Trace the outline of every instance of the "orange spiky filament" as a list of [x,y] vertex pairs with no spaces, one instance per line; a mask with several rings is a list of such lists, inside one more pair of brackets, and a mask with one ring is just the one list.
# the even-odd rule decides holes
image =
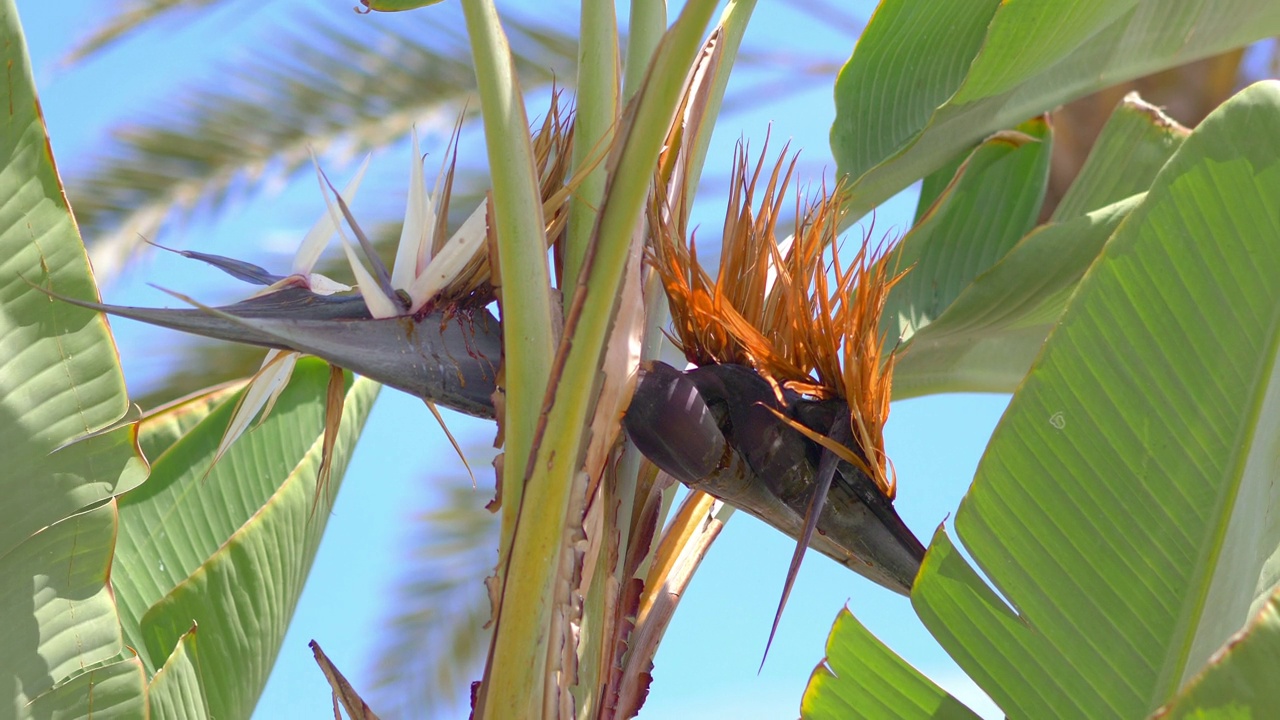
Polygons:
[[692,238],[686,245],[672,213],[651,207],[650,220],[656,236],[652,247],[653,262],[663,280],[671,308],[676,341],[690,362],[700,365],[715,363],[735,363],[757,368],[770,367],[784,379],[798,379],[807,375],[803,368],[790,363],[784,347],[786,338],[771,337],[760,329],[792,325],[783,315],[797,305],[781,295],[793,287],[769,281],[778,263],[776,228],[784,192],[794,170],[795,158],[788,163],[784,152],[766,179],[758,212],[753,209],[755,192],[765,170],[763,155],[753,168],[748,163],[744,147],[740,144],[736,153],[730,203],[726,213],[719,271],[714,282],[698,261],[696,243]]
[[[889,470],[884,448],[883,429],[889,414],[893,368],[896,358],[894,353],[884,354],[884,338],[879,328],[888,294],[903,274],[892,275],[883,259],[883,247],[871,248],[865,237],[852,262],[844,266],[840,262],[838,244],[832,244],[832,291],[828,292],[827,274],[821,271],[815,276],[814,321],[808,326],[811,333],[805,344],[810,350],[819,387],[831,389],[849,405],[854,439],[866,458],[846,458],[867,473],[891,500],[896,494],[896,483]],[[807,389],[793,383],[789,386],[798,392],[818,393],[818,388]],[[839,218],[833,218],[831,224],[834,228]]]
[[[677,344],[693,364],[732,363],[750,366],[775,385],[815,398],[841,398],[849,404],[852,434],[862,456],[789,421],[797,429],[865,472],[890,499],[896,490],[884,450],[883,427],[888,418],[894,356],[884,357],[884,337],[878,328],[888,294],[901,275],[893,275],[882,260],[883,248],[871,248],[866,236],[851,263],[841,264],[836,236],[843,213],[843,186],[828,194],[824,185],[817,199],[807,205],[797,198],[797,229],[789,243],[780,244],[775,233],[782,197],[794,170],[795,158],[788,163],[784,151],[766,180],[758,212],[753,215],[753,197],[764,168],[763,154],[752,171],[740,144],[735,161],[719,273],[714,283],[698,262],[695,242],[685,244],[659,212],[650,215],[656,234],[652,258],[666,286]],[[824,260],[830,247],[830,265]]]

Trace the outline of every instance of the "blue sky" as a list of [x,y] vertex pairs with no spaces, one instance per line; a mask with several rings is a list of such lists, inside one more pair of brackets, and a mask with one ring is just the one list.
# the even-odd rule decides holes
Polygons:
[[[695,576],[656,659],[652,691],[641,718],[719,717],[784,718],[797,716],[801,692],[814,665],[821,661],[829,624],[845,604],[885,642],[930,676],[988,714],[995,712],[916,620],[908,602],[814,553],[807,556],[763,672],[757,670],[794,542],[741,513],[733,518]],[[435,500],[431,479],[464,472],[420,401],[388,390],[383,393],[353,459],[288,636],[255,718],[326,717],[331,712],[327,687],[305,644],[316,638],[357,689],[366,686],[396,581],[406,566],[413,521]],[[271,37],[271,30],[312,15],[344,23],[394,22],[394,18],[368,19],[350,12],[355,0],[234,2],[193,26],[164,24],[76,67],[60,63],[66,51],[104,16],[106,3],[75,0],[53,3],[19,0],[52,144],[64,177],[87,165],[113,125],[162,113],[189,77],[216,81],[215,69]],[[962,395],[895,402],[885,439],[899,477],[898,509],[910,527],[925,541],[955,510],[1007,400],[1007,396]],[[237,203],[216,217],[164,227],[156,241],[228,254],[282,269],[292,246],[324,207],[309,177]],[[709,175],[724,177],[739,137],[761,140],[770,127],[776,148],[786,138],[803,151],[801,177],[816,182],[833,167],[826,138],[834,112],[829,84],[815,83],[811,89],[779,98],[757,96],[755,109],[735,111],[721,121],[708,158]],[[761,3],[745,42],[746,49],[840,62],[852,49],[855,30],[840,22],[818,22],[779,3]],[[171,301],[146,283],[159,281],[209,300],[227,299],[243,290],[223,275],[161,253],[141,261],[103,292],[109,302],[163,306]],[[159,349],[174,338],[160,331],[114,320],[122,363],[132,389],[145,388],[173,359]],[[374,157],[372,173],[389,192],[402,194],[408,154],[402,144]],[[901,233],[915,205],[909,190],[877,211],[875,233]],[[693,218],[711,233],[718,231],[724,204],[723,183],[709,182]],[[450,425],[466,446],[491,441],[491,425],[452,415]],[[551,2],[519,8],[544,18],[572,17],[571,2]],[[743,69],[732,81],[738,88],[755,87],[766,74]],[[865,21],[872,7],[858,2],[849,12]],[[483,479],[475,503],[489,500]]]

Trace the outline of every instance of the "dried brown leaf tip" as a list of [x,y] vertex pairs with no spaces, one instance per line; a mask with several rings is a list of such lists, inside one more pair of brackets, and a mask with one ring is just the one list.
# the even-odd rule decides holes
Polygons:
[[562,89],[553,91],[548,110],[532,139],[533,160],[539,179],[540,196],[542,200],[546,233],[549,244],[563,233],[567,219],[567,200],[581,178],[569,176],[573,150],[574,116],[572,105],[565,105]]
[[[575,175],[569,176],[573,150],[574,114],[572,103],[565,102],[562,90],[557,89],[552,92],[550,103],[540,125],[535,128],[531,140],[534,169],[537,174],[543,213],[545,235],[548,246],[558,248],[567,223],[568,200],[579,182],[594,165],[584,168]],[[496,275],[496,263],[491,263],[489,257],[497,243],[490,224],[489,252],[477,256],[465,270],[464,275],[471,279],[470,285],[459,288],[471,297],[480,298],[485,302],[493,299],[493,288],[501,286],[501,278]]]
[[322,650],[315,640],[308,642],[316,661],[331,686],[335,718],[339,718],[338,705],[345,709],[350,720],[378,720],[378,716],[373,711],[365,702]]
[[680,219],[659,206],[651,207],[650,220],[654,233],[651,261],[661,275],[671,307],[675,341],[690,362],[700,366],[716,363],[747,365],[771,382],[783,401],[782,387],[815,399],[842,399],[849,405],[852,435],[860,454],[785,419],[793,427],[868,474],[887,497],[894,498],[895,486],[884,451],[883,428],[888,416],[894,358],[885,348],[879,326],[888,293],[902,275],[893,273],[882,260],[885,248],[864,237],[850,261],[843,263],[837,238],[845,192],[840,184],[830,193],[824,184],[814,199],[796,198],[796,228],[793,237],[779,241],[777,231],[787,187],[792,183],[796,161],[785,148],[770,168],[766,161],[767,147],[756,162],[750,163],[747,149],[740,145],[736,154],[718,271],[714,279],[699,261],[695,239],[683,239]]

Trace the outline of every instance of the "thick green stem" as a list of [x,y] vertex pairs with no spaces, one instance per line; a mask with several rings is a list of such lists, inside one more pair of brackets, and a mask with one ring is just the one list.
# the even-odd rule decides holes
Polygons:
[[[591,163],[596,165],[579,183],[570,203],[567,232],[565,237],[563,282],[567,289],[577,280],[597,222],[597,213],[603,201],[607,178],[607,167],[599,159],[608,149],[617,125],[620,108],[620,76],[618,31],[614,0],[583,0],[581,7],[577,94],[572,170],[574,176]],[[611,628],[606,619],[606,600],[614,568],[602,566],[612,553],[603,552],[592,575],[593,581],[586,590],[580,623],[578,678],[572,689],[579,719],[595,717],[600,709],[600,676],[610,671],[603,657]],[[605,512],[603,535],[610,539],[614,534],[616,518]],[[614,494],[606,488],[603,499],[608,507],[612,507]]]
[[[619,52],[616,14],[613,0],[584,0],[581,7],[581,36],[578,61],[577,103],[572,164],[574,174],[605,152],[616,126],[619,110]],[[581,180],[570,202],[568,225],[564,255],[564,285],[571,285],[577,278],[596,223],[597,211],[603,199],[606,180],[606,167],[598,162],[596,167]]]
[[[509,47],[492,0],[462,0],[480,96],[493,189],[490,221],[496,233],[504,331],[505,403],[505,450],[502,480],[503,514],[498,581],[505,585],[504,568],[512,546],[523,494],[525,473],[549,377],[554,348],[550,283],[541,200],[533,163],[528,122]],[[495,664],[492,652],[486,671],[487,685]]]
[[648,194],[654,166],[677,107],[685,76],[694,59],[716,3],[710,0],[691,0],[663,40],[639,92],[633,116],[624,121],[622,147],[611,156],[609,182],[592,246],[588,250],[558,354],[550,408],[535,444],[536,461],[528,465],[529,477],[517,522],[501,604],[497,615],[481,718],[535,717],[542,713],[549,644],[565,639],[553,631],[551,620],[561,548],[574,474],[580,471],[588,421],[598,393],[600,368],[609,331],[614,319],[634,230]]
[[627,102],[635,95],[641,86],[650,62],[667,26],[667,0],[632,0],[630,10],[623,101]]

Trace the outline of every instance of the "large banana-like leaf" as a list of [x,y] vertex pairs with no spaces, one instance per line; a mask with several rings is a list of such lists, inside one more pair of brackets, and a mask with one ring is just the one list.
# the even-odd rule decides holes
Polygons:
[[1009,392],[1015,389],[1032,363],[1070,294],[1107,239],[1138,201],[1140,195],[1066,222],[1040,226],[965,289],[933,322],[922,328],[902,350],[895,376],[895,400],[940,392],[974,391]]
[[[324,526],[325,512],[316,510],[316,481],[323,451],[326,369],[319,361],[303,362],[270,418],[235,447],[205,482],[201,482],[232,408],[226,390],[214,391],[221,405],[204,396],[171,408],[143,424],[142,437],[124,422],[129,405],[107,323],[99,313],[54,299],[39,288],[89,303],[98,299],[84,250],[61,189],[34,94],[22,33],[12,2],[0,4],[10,115],[0,140],[0,284],[0,446],[6,450],[0,485],[11,511],[0,535],[0,642],[0,717],[144,717],[148,707],[160,717],[247,717],[268,674]],[[338,477],[378,388],[375,382],[347,380],[341,432],[331,454]],[[149,483],[140,446],[159,457]]]
[[935,720],[975,720],[978,716],[919,672],[886,646],[844,607],[837,617],[828,640],[826,658],[813,672],[801,703],[801,715],[804,720],[842,720],[892,718],[907,720],[931,718]]
[[[974,486],[958,513],[956,529],[1013,610],[984,583],[940,530],[916,584],[912,601],[932,632],[1011,717],[1140,717],[1153,710],[1190,679],[1256,606],[1269,599],[1246,636],[1234,643],[1163,712],[1180,718],[1211,709],[1268,711],[1275,652],[1274,557],[1280,538],[1272,521],[1280,428],[1280,385],[1274,378],[1280,344],[1280,214],[1280,84],[1270,83],[1248,89],[1211,116],[1163,169],[1149,193],[1132,198],[1132,217],[1120,227],[1074,300],[993,438]],[[831,631],[826,660],[815,671],[802,703],[803,717],[889,716],[907,718],[971,717],[969,712],[842,614]]]
[[1007,230],[1019,228],[1001,220],[1027,195],[1026,183],[1036,182],[1036,198],[1043,192],[1043,173],[974,172],[975,163],[996,139],[982,144],[904,242],[923,235],[925,247],[915,254],[948,259],[914,268],[891,296],[902,332],[909,332],[894,373],[896,399],[938,392],[973,391],[1010,392],[1017,387],[1081,276],[1188,132],[1136,97],[1130,97],[1113,113],[1079,175],[1056,209],[1051,222],[1034,229],[1010,247]]
[[194,657],[197,652],[195,627],[185,634],[169,656],[164,665],[154,676],[148,688],[148,707],[153,718],[182,718],[190,720],[209,720],[210,710],[201,692],[201,674]]
[[1190,682],[1174,701],[1153,715],[1153,719],[1172,719],[1218,717],[1229,718],[1260,718],[1270,716],[1280,704],[1280,684],[1275,683],[1274,670],[1280,663],[1280,591],[1276,591],[1254,617],[1248,626],[1232,639],[1199,675]]
[[107,583],[117,522],[116,496],[143,481],[147,470],[128,428],[107,430],[127,413],[129,405],[110,334],[102,315],[51,300],[27,283],[37,283],[77,297],[97,299],[84,249],[65,201],[36,100],[25,42],[12,0],[0,3],[7,116],[0,134],[0,296],[0,440],[4,461],[0,469],[0,496],[4,496],[4,521],[0,530],[0,718],[62,714],[73,718],[92,709],[102,716],[135,716],[142,711],[144,679],[141,666],[125,652],[115,605]]
[[[953,178],[903,238],[887,261],[908,273],[894,287],[888,299],[882,321],[887,335],[907,342],[920,329],[931,323],[974,279],[1008,252],[1034,224],[1047,182],[1051,147],[1051,129],[1042,117],[1020,124],[1014,131],[997,134],[980,144],[957,170]],[[896,382],[902,382],[901,375],[895,372]]]
[[926,625],[966,671],[1013,717],[1141,717],[1170,699],[1267,597],[1275,581],[1280,528],[1272,519],[1280,498],[1274,480],[1280,472],[1280,383],[1276,376],[1280,342],[1280,83],[1266,82],[1248,88],[1211,114],[1174,154],[1086,275],[996,431],[956,519],[957,533],[996,589],[990,588],[939,531],[914,588],[913,603]]
[[[251,711],[271,669],[325,525],[330,488],[318,488],[326,410],[324,398],[329,372],[323,361],[303,359],[295,368],[293,379],[264,421],[237,441],[215,466],[209,469],[237,399],[229,396],[214,409],[200,396],[141,422],[141,443],[163,450],[153,463],[151,480],[120,500],[120,525],[113,582],[126,638],[165,693],[150,698],[155,712],[185,697],[197,698],[210,717],[243,717]],[[340,433],[333,452],[333,478],[340,477],[379,386],[370,380],[347,378]],[[174,432],[190,425],[179,439]]]
[[995,131],[1103,87],[1240,46],[1280,33],[1280,5],[1270,0],[1184,0],[1090,0],[1086,2],[1032,0],[949,3],[929,0],[884,0],[872,18],[836,85],[837,117],[832,129],[832,148],[841,175],[847,174],[852,184],[851,218],[860,216],[913,181],[942,166],[959,151]]
[[1073,182],[1061,198],[1051,217],[1052,222],[1064,222],[1144,192],[1190,132],[1136,94],[1131,93],[1122,100],[1108,118]]
[[237,391],[245,383],[235,382],[222,386],[208,389],[154,410],[140,421],[138,437],[139,444],[146,457],[155,459],[159,457]]

